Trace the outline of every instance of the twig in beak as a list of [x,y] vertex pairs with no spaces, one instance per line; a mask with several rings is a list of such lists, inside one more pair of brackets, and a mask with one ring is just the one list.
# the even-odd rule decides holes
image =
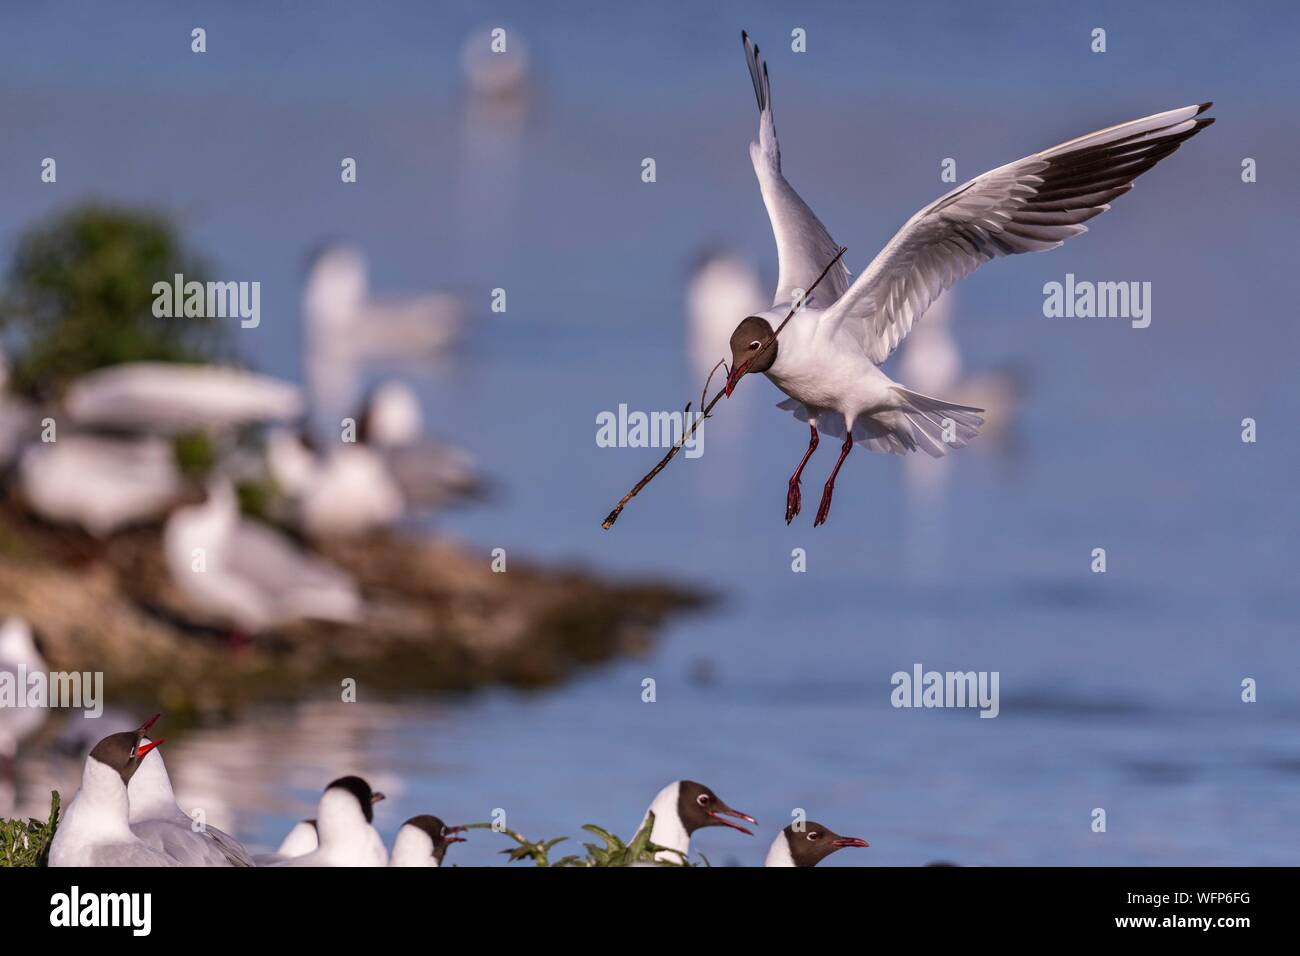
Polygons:
[[[605,518],[602,524],[603,529],[608,530],[614,525],[626,504],[640,492],[672,459],[692,436],[700,424],[709,417],[713,408],[724,395],[730,394],[724,385],[703,408],[702,414],[696,419],[651,471],[641,478]],[[798,310],[811,296],[812,292],[847,251],[847,247],[840,247],[799,301],[793,304],[786,316],[775,331],[771,340],[756,354],[755,359],[775,344],[776,338]],[[709,383],[706,379],[704,390],[706,394]]]

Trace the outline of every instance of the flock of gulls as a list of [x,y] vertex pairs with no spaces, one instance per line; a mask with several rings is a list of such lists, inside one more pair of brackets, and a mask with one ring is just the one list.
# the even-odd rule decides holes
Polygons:
[[[440,351],[457,338],[466,311],[458,297],[440,292],[388,301],[371,294],[365,258],[356,249],[334,246],[318,255],[304,294],[306,388],[241,369],[141,362],[94,372],[71,386],[57,409],[42,409],[5,390],[4,361],[0,354],[0,468],[33,515],[103,538],[140,522],[163,519],[164,555],[172,580],[195,606],[247,634],[300,618],[354,621],[362,600],[349,576],[271,526],[241,515],[235,485],[251,477],[270,481],[286,502],[280,518],[306,539],[359,534],[477,495],[483,485],[467,455],[425,440],[419,402],[401,381],[383,382],[354,410],[355,441],[333,438],[369,362]],[[783,176],[767,67],[747,35],[741,35],[761,121],[750,154],[777,244],[779,274],[771,297],[750,264],[728,252],[702,262],[687,291],[688,353],[697,370],[705,374],[721,348],[730,353],[727,395],[744,374],[762,372],[789,397],[779,405],[809,428],[809,447],[788,483],[786,522],[801,511],[800,478],[823,433],[843,441],[813,524],[827,520],[837,474],[855,443],[878,452],[924,452],[937,459],[994,423],[986,410],[1013,409],[1016,389],[1008,381],[964,379],[947,320],[952,302],[930,308],[958,279],[996,257],[1055,248],[1080,233],[1141,175],[1210,123],[1206,103],[1170,110],[1083,136],[983,174],[916,212],[856,280],[841,261],[806,295],[840,247]],[[80,790],[65,810],[48,857],[52,866],[439,866],[465,829],[422,814],[404,822],[389,850],[373,826],[373,803],[384,798],[358,776],[336,778],[322,792],[315,819],[298,823],[273,853],[251,854],[235,837],[201,824],[179,807],[152,727],[156,719],[100,740],[85,759]],[[700,828],[721,825],[753,835],[736,820],[756,824],[701,784],[681,779],[660,790],[648,808],[658,863],[680,863]],[[838,849],[868,845],[808,820],[781,829],[767,853],[767,866],[811,867]],[[198,432],[216,449],[217,464],[197,489],[176,464],[175,439]],[[44,666],[26,624],[13,619],[0,624],[0,668]],[[490,60],[467,55],[466,69],[480,97],[511,100],[524,78],[493,73]],[[901,369],[923,392],[892,381],[880,367],[926,313],[932,317],[912,338]],[[0,721],[0,760],[12,758],[16,742],[29,732],[19,708]],[[46,417],[57,421],[57,441],[39,439]],[[777,341],[782,321],[797,304],[799,314]],[[252,427],[261,437],[252,450],[241,438]],[[205,554],[205,574],[193,574],[194,554]],[[330,439],[322,445],[311,437],[311,421]],[[962,402],[932,397],[942,390]]]
[[[344,776],[329,783],[322,793],[315,818],[296,824],[273,853],[253,854],[236,839],[180,809],[161,754],[162,741],[148,735],[160,715],[155,715],[134,730],[112,734],[99,741],[85,759],[80,789],[64,811],[48,855],[52,867],[440,867],[450,846],[464,840],[465,826],[449,826],[434,815],[418,815],[401,824],[390,852],[373,825],[374,804],[385,798],[359,776]],[[708,786],[682,779],[663,788],[652,800],[641,827],[654,815],[649,842],[659,848],[647,865],[681,865],[689,856],[692,834],[706,827],[725,826],[751,836],[753,832],[735,820],[758,825],[752,817],[727,805]],[[764,865],[771,867],[811,867],[840,848],[869,846],[864,839],[842,836],[817,823],[808,821],[788,824],[773,840]]]
[[[410,385],[397,378],[383,380],[362,394],[359,375],[384,363],[406,363],[437,354],[455,341],[463,323],[464,306],[450,293],[432,293],[379,303],[367,291],[363,257],[351,247],[330,247],[318,256],[304,290],[305,364],[311,370],[309,388],[238,367],[138,361],[96,370],[71,383],[57,406],[44,408],[5,390],[4,360],[0,354],[0,480],[12,486],[14,499],[45,524],[79,528],[97,540],[141,524],[161,521],[166,568],[177,588],[205,619],[248,635],[297,619],[356,621],[362,600],[352,579],[304,545],[315,541],[359,536],[481,497],[485,485],[470,455],[426,438],[422,407]],[[184,471],[176,453],[177,438],[198,435],[206,441],[216,462],[200,480]],[[273,490],[274,524],[242,516],[235,488],[246,481]],[[201,554],[204,574],[195,573],[196,556]],[[324,410],[341,404],[354,406],[341,412]]]

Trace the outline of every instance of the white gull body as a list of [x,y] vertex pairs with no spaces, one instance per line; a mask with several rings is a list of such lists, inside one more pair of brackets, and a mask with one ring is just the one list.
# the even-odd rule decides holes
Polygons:
[[334,566],[303,551],[278,532],[263,523],[241,518],[233,490],[227,480],[217,479],[209,484],[207,502],[175,511],[164,528],[164,556],[170,576],[194,606],[252,634],[280,623],[303,619],[352,622],[361,615],[361,599],[352,579]]
[[348,790],[331,787],[325,790],[319,803],[316,827],[319,843],[314,851],[273,864],[278,866],[301,867],[350,867],[387,866],[388,853],[378,833],[367,819],[356,797]]
[[254,866],[253,859],[235,838],[216,828],[206,824],[201,827],[178,805],[171,782],[159,749],[148,752],[127,785],[129,805],[129,820],[132,832],[147,845],[168,856],[181,866],[226,867]]

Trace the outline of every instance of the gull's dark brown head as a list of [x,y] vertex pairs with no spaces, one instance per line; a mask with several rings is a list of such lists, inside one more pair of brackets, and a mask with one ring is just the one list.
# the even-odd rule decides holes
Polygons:
[[90,752],[90,757],[116,771],[119,775],[124,785],[127,785],[147,753],[164,742],[163,740],[143,740],[145,733],[161,715],[155,715],[135,730],[116,733],[101,739]]
[[772,326],[764,319],[756,316],[749,316],[738,325],[731,335],[730,346],[732,354],[731,371],[726,384],[726,394],[730,395],[740,377],[751,372],[764,372],[771,368],[776,358],[778,346]]
[[680,822],[688,835],[702,827],[723,825],[752,836],[751,831],[722,817],[737,818],[756,825],[756,821],[751,817],[728,806],[709,788],[693,781],[685,780],[679,782],[677,811]]
[[865,847],[870,846],[866,841],[858,838],[840,836],[821,824],[811,821],[806,821],[801,825],[792,823],[783,830],[789,848],[791,857],[796,867],[813,867],[823,859],[837,850],[847,847]]
[[369,784],[361,777],[350,775],[333,780],[326,788],[326,792],[333,790],[339,790],[347,792],[354,796],[367,822],[373,823],[373,805],[385,799],[385,795],[381,792],[373,791]]
[[411,826],[420,830],[429,836],[432,846],[432,855],[441,863],[449,846],[454,843],[465,842],[465,838],[453,835],[464,831],[464,827],[460,826],[448,827],[441,819],[431,815],[420,815],[407,820],[404,826]]

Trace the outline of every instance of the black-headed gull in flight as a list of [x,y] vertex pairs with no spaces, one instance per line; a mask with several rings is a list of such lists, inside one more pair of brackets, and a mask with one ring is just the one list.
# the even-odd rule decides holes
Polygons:
[[848,847],[869,847],[868,841],[858,838],[841,836],[823,825],[806,820],[801,826],[793,823],[784,828],[773,841],[765,860],[765,867],[812,867],[837,850]]
[[819,526],[828,516],[836,477],[854,442],[874,451],[900,454],[921,449],[935,458],[973,438],[982,422],[978,408],[951,403],[905,389],[879,368],[937,296],[981,264],[1000,256],[1051,249],[1088,229],[1083,223],[1108,209],[1110,202],[1131,189],[1135,179],[1215,120],[1201,116],[1210,102],[1174,109],[1088,134],[980,175],[922,209],[907,222],[853,283],[843,262],[837,262],[778,339],[773,330],[839,251],[826,229],[782,175],[767,68],[746,34],[741,34],[760,112],[759,142],[750,145],[750,154],[776,238],[780,273],[772,308],[746,317],[731,334],[732,368],[726,384],[728,395],[742,374],[762,371],[790,398],[779,405],[810,426],[810,445],[788,485],[786,522],[800,512],[800,474],[817,446],[819,432],[844,439],[839,458],[827,481],[814,524]]

